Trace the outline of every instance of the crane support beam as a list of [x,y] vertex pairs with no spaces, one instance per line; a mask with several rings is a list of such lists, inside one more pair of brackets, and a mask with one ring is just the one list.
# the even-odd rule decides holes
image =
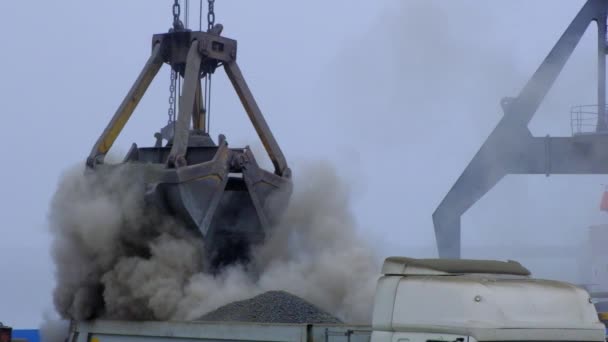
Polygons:
[[242,103],[248,115],[274,166],[276,175],[289,177],[290,171],[287,166],[286,160],[276,140],[264,118],[260,109],[248,86],[236,61],[233,61],[225,64],[225,70]]
[[188,147],[189,131],[189,126],[191,122],[196,101],[197,93],[199,89],[200,79],[199,80],[202,57],[199,51],[199,42],[195,39],[191,45],[187,58],[185,69],[184,83],[182,93],[179,100],[179,110],[176,124],[174,141],[168,159],[169,166],[174,166],[179,167],[186,166],[186,152]]
[[[461,258],[461,216],[507,174],[608,174],[608,136],[606,114],[606,60],[606,19],[608,11],[608,0],[588,0],[571,23],[529,81],[516,98],[504,98],[501,104],[505,114],[485,142],[437,208],[433,215],[433,220],[439,256],[443,258]],[[598,22],[598,107],[596,131],[592,134],[569,137],[533,137],[527,126],[592,21]]]
[[153,46],[152,53],[140,74],[127,95],[122,102],[112,118],[92,149],[86,163],[88,167],[94,167],[97,163],[102,163],[105,156],[130,118],[142,98],[163,64],[161,56],[161,44],[157,43]]
[[509,174],[608,174],[608,135],[600,134],[574,137],[545,137],[519,136],[517,140],[513,135],[509,141],[517,144],[509,144],[496,138],[488,140],[467,167],[443,201],[433,216],[436,238],[440,257],[451,258],[459,258],[461,254],[460,247],[460,217],[475,203],[491,189],[505,176]]
[[202,85],[199,79],[197,87],[195,102],[193,110],[192,125],[195,130],[206,131],[206,111],[204,107],[202,89]]

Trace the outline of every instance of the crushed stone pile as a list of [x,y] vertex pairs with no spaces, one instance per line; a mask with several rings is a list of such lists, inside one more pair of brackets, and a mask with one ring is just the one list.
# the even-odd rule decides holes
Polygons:
[[203,321],[243,322],[270,323],[286,323],[299,324],[303,323],[320,324],[326,323],[333,324],[337,324],[342,323],[339,319],[309,303],[301,298],[283,291],[269,291],[249,299],[230,303],[204,315],[198,320]]

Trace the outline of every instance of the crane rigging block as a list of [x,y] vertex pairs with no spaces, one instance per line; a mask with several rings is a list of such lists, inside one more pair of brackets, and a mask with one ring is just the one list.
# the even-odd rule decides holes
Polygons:
[[[439,205],[433,215],[433,220],[438,251],[441,258],[461,258],[461,216],[486,193],[508,174],[604,174],[608,173],[608,126],[606,102],[606,71],[607,33],[606,26],[608,10],[608,0],[588,0],[584,5],[517,97],[503,99],[500,103],[505,114]],[[598,29],[597,42],[597,87],[598,101],[594,131],[583,134],[574,134],[570,137],[534,137],[528,129],[528,124],[578,44],[590,24],[595,21]]]
[[[188,227],[200,233],[205,243],[205,250],[210,271],[216,271],[228,264],[247,261],[251,246],[260,243],[285,209],[292,192],[291,171],[245,80],[237,63],[237,41],[221,36],[222,24],[216,24],[206,32],[176,28],[167,33],[154,35],[152,41],[152,53],[136,81],[92,149],[86,163],[89,172],[106,172],[118,165],[104,164],[104,158],[130,117],[163,64],[167,64],[183,79],[177,119],[170,128],[156,134],[157,141],[154,147],[139,147],[134,143],[122,163],[145,165],[146,200],[175,217]],[[229,148],[225,137],[221,134],[216,144],[210,137],[204,126],[206,112],[201,100],[201,78],[213,73],[222,65],[274,166],[274,173],[263,169],[258,164],[250,148]]]

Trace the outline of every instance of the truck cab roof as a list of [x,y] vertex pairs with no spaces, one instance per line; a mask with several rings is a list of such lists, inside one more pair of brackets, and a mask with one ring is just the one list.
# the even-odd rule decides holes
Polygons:
[[480,274],[497,274],[523,276],[529,276],[531,272],[516,261],[479,260],[455,259],[418,259],[403,257],[388,257],[383,264],[382,273],[385,275],[420,275],[424,274],[431,275]]

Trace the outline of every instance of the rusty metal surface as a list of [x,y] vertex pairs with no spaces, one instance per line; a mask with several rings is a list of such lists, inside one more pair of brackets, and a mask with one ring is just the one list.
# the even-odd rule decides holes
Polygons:
[[[461,216],[507,174],[608,174],[608,138],[605,111],[606,69],[606,15],[608,11],[608,0],[588,0],[568,27],[531,78],[516,98],[505,98],[501,103],[504,115],[493,131],[442,201],[433,214],[433,219],[439,256],[443,258],[461,258]],[[598,22],[598,82],[597,86],[600,110],[595,134],[569,137],[533,137],[527,126],[592,21]]]

